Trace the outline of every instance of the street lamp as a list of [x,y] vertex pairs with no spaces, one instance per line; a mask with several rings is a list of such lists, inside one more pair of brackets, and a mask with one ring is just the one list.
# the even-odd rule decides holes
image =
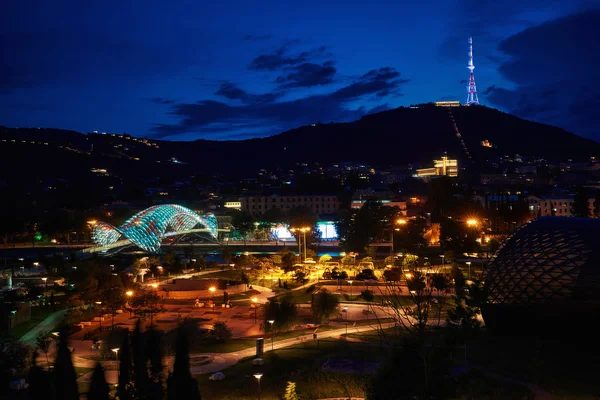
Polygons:
[[152,283],[151,286],[155,289],[159,288],[158,287],[158,284],[156,283]]
[[120,349],[118,348],[112,348],[114,349],[110,349],[115,353],[116,357],[117,365],[118,374],[118,378],[120,375],[120,367],[118,363],[119,359],[118,358],[118,353]]
[[[299,252],[298,254],[299,260],[299,264],[303,263],[302,262],[302,255],[301,238],[300,233],[298,233],[297,239]],[[293,228],[289,229],[291,233],[294,233],[299,232],[299,231],[300,230],[296,228]]]
[[471,278],[471,262],[469,261],[467,261],[466,264],[468,267],[468,277],[470,281]]
[[267,322],[269,323],[271,328],[272,344],[272,352],[274,349],[274,334],[273,327],[275,320],[268,320]]
[[254,324],[256,324],[257,320],[257,310],[258,304],[257,306],[258,300],[258,298],[256,297],[252,297],[251,300],[253,302],[254,308]]
[[306,261],[307,252],[306,247],[306,232],[310,231],[310,228],[308,227],[304,227],[300,229],[303,234],[304,248],[304,261]]
[[445,255],[441,254],[443,255],[440,255],[440,257],[442,261],[442,272],[445,267]]
[[130,302],[131,297],[133,296],[133,291],[131,290],[129,290],[125,293],[128,299],[129,309],[130,315],[130,319],[132,316],[132,308]]
[[350,298],[352,298],[352,288],[353,280],[348,280],[348,284],[349,282],[351,286],[350,293]]
[[209,288],[209,292],[211,293],[210,299],[212,303],[212,308],[214,313],[215,304],[213,300],[213,296],[216,289],[214,286],[212,286]]
[[[102,313],[102,309],[100,306],[100,312],[99,323],[100,323],[99,328],[100,332],[102,329],[102,321],[103,317]],[[96,301],[95,304],[98,304],[96,305],[101,306],[102,302],[100,301]]]
[[478,220],[473,218],[466,220],[467,226],[472,227],[476,227],[478,224]]
[[261,399],[260,381],[260,380],[263,375],[262,373],[255,373],[253,376],[257,379],[258,385],[258,396],[259,400]]
[[47,280],[48,278],[46,277],[42,277],[44,278],[40,278],[44,281],[45,285],[45,290],[43,291],[47,292]]

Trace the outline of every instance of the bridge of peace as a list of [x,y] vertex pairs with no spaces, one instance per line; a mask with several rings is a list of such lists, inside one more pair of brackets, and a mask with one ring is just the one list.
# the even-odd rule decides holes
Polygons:
[[[276,240],[256,242],[242,241],[229,241],[222,233],[229,233],[230,229],[218,227],[217,220],[214,214],[209,213],[201,216],[189,209],[179,205],[171,204],[150,207],[134,215],[118,227],[102,221],[96,221],[92,228],[92,240],[94,246],[80,250],[81,255],[96,253],[102,255],[109,255],[131,246],[137,246],[140,250],[150,253],[158,252],[165,238],[178,237],[179,240],[185,236],[194,235],[203,240],[192,245],[215,246],[222,246],[227,245],[279,247],[286,244]],[[338,247],[338,240],[330,242],[324,242],[319,245],[328,247]],[[179,241],[176,241],[169,246],[177,246]]]

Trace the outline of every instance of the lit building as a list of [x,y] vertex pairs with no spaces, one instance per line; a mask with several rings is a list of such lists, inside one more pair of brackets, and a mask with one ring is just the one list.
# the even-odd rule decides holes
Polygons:
[[[537,196],[531,195],[526,198],[528,203],[530,214],[535,217],[540,216],[564,216],[571,217],[573,216],[572,211],[574,200],[574,195],[550,196]],[[594,198],[589,198],[588,203],[590,211],[594,210],[595,200]]]
[[241,202],[239,201],[227,201],[224,203],[224,207],[230,209],[241,210]]
[[456,177],[458,176],[458,161],[454,159],[450,159],[446,156],[442,156],[440,160],[434,160],[434,167],[430,168],[416,169],[416,176],[420,177],[443,176]]
[[438,107],[460,107],[461,105],[460,101],[439,101],[434,103],[434,105]]
[[339,210],[340,204],[335,195],[300,195],[286,196],[272,195],[270,196],[249,196],[241,198],[241,210],[248,212],[251,216],[259,216],[268,210],[274,208],[278,209],[285,213],[291,209],[297,207],[309,207],[316,215],[334,213]]

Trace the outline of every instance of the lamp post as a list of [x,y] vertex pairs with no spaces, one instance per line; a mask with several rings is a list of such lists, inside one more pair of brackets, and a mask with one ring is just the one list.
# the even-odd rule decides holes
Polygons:
[[263,375],[262,373],[255,373],[253,376],[257,379],[258,385],[258,399],[260,400],[261,398],[260,380]]
[[274,349],[274,332],[273,327],[275,320],[268,320],[267,322],[269,323],[271,328],[272,344],[272,352]]
[[117,365],[118,374],[118,378],[120,375],[120,367],[118,362],[119,360],[118,356],[119,348],[112,348],[114,349],[110,349],[115,353],[116,357]]
[[253,299],[251,299],[253,303],[254,309],[254,324],[256,324],[257,320],[257,312],[258,302],[258,298],[254,297],[251,298]]
[[215,304],[213,300],[213,296],[216,289],[214,286],[211,286],[209,289],[210,294],[210,298],[212,305],[212,309],[214,313]]
[[467,261],[466,264],[468,267],[468,277],[470,281],[471,278],[471,262],[469,261]]
[[306,261],[307,252],[306,247],[306,232],[307,232],[311,229],[308,227],[304,227],[300,229],[303,234],[304,248],[304,261]]
[[442,271],[444,270],[445,266],[445,255],[441,254],[443,255],[440,255],[440,257],[442,261]]
[[[100,310],[99,323],[100,323],[99,328],[100,332],[102,329],[102,320],[103,318],[102,313],[102,309],[100,306]],[[96,305],[101,306],[102,302],[100,301],[96,301],[95,304],[98,304]]]
[[125,293],[128,299],[127,303],[129,307],[130,319],[132,316],[132,308],[130,302],[131,298],[133,295],[133,291],[129,290]]
[[349,282],[351,286],[350,293],[350,298],[352,298],[352,288],[353,280],[348,280],[348,284]]
[[[298,233],[297,239],[299,252],[298,251],[299,263],[300,265],[302,262],[302,246],[300,233]],[[292,233],[300,232],[300,229],[296,228],[291,228],[290,231]]]
[[48,278],[46,277],[42,277],[44,278],[40,278],[44,281],[45,287],[44,293],[45,292],[47,292],[47,280]]

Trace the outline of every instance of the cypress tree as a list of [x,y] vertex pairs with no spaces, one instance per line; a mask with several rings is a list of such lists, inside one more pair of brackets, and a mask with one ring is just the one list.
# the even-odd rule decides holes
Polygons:
[[143,399],[147,398],[149,377],[148,378],[147,358],[145,353],[144,336],[141,330],[141,322],[138,320],[134,331],[132,340],[133,350],[133,362],[134,378],[136,393],[138,398]]
[[117,391],[119,400],[128,400],[132,398],[130,393],[131,385],[131,374],[132,370],[131,355],[129,340],[129,332],[126,332],[123,338],[119,353],[119,366],[118,387]]
[[147,355],[150,363],[150,372],[149,383],[148,398],[151,399],[162,400],[164,397],[164,392],[162,380],[163,369],[162,358],[162,350],[160,333],[151,327],[145,334],[146,340]]
[[184,330],[180,327],[178,330],[176,342],[176,353],[172,372],[167,381],[167,400],[201,400],[201,398],[196,380],[191,375],[190,371],[189,348],[189,344]]
[[105,377],[105,373],[100,363],[97,363],[91,378],[90,387],[87,397],[88,400],[109,400],[109,387]]
[[44,371],[37,365],[36,360],[38,355],[37,350],[33,352],[31,366],[29,372],[27,376],[28,390],[28,394],[27,398],[30,400],[40,400],[45,399],[49,397],[49,382],[47,381],[47,377]]
[[60,331],[54,370],[54,387],[57,399],[66,400],[79,400],[79,395],[76,379],[76,375],[72,361],[72,357],[67,335],[67,330],[63,327]]

